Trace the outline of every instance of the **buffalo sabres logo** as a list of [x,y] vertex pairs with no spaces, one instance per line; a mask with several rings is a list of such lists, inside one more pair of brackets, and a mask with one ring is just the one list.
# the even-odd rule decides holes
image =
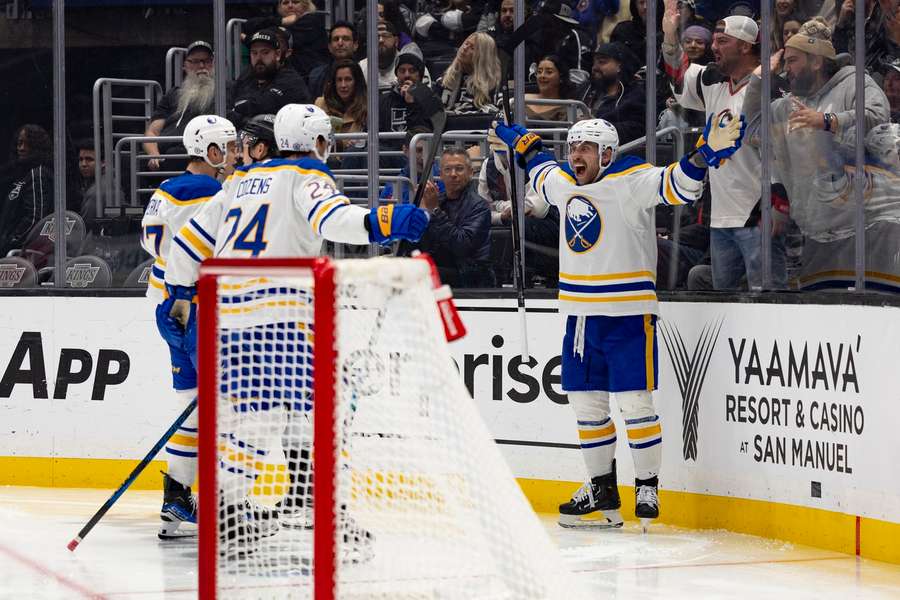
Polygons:
[[582,253],[591,250],[599,240],[602,230],[602,220],[596,208],[589,200],[581,196],[574,196],[567,201],[565,212],[565,235],[569,249],[576,253]]

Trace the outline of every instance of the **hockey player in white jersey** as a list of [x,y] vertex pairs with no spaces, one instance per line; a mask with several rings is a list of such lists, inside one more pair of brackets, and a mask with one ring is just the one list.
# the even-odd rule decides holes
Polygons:
[[[190,356],[183,347],[179,331],[172,328],[168,315],[174,298],[170,298],[165,288],[165,272],[173,244],[173,235],[222,188],[216,176],[233,168],[236,148],[236,130],[228,120],[214,115],[201,115],[191,120],[184,129],[183,142],[190,157],[186,172],[163,182],[151,197],[142,220],[142,247],[155,258],[149,281],[147,295],[156,305],[158,327],[170,350],[173,385],[183,405],[187,405],[197,394],[197,373]],[[164,474],[164,498],[160,516],[162,522],[158,535],[162,539],[196,535],[196,504],[190,490],[197,470],[197,415],[195,411],[169,440],[166,446],[168,473]]]
[[[320,255],[324,240],[353,244],[386,243],[403,239],[417,242],[428,224],[427,213],[411,205],[387,205],[370,210],[354,205],[340,192],[325,162],[333,141],[330,117],[313,105],[288,105],[278,112],[274,126],[280,158],[238,169],[229,183],[216,231],[208,231],[194,219],[185,230],[186,248],[198,259],[213,255],[220,257],[295,257]],[[224,358],[220,384],[232,399],[234,410],[245,413],[224,443],[219,480],[227,499],[220,519],[222,542],[226,549],[257,540],[260,535],[237,500],[247,495],[258,473],[258,461],[269,455],[269,439],[286,422],[299,426],[305,420],[294,416],[311,410],[312,373],[307,330],[286,318],[277,307],[308,302],[308,290],[294,289],[287,284],[274,287],[258,278],[231,282],[224,302],[242,317],[234,320],[221,316],[222,348],[248,348],[264,339],[277,341],[285,357],[298,357],[292,364],[249,364],[255,353],[238,351]],[[340,516],[345,539],[362,542],[369,536],[342,512]],[[194,291],[173,277],[169,280],[182,306]],[[266,373],[267,387],[262,391],[257,380],[241,376],[249,367]],[[304,435],[287,435],[287,439],[300,440]],[[190,322],[184,338],[193,336]],[[257,460],[242,461],[249,453]]]
[[675,206],[693,202],[701,196],[707,166],[717,166],[740,146],[744,120],[725,113],[709,120],[699,149],[665,167],[655,167],[633,156],[616,157],[619,143],[616,129],[606,120],[595,119],[578,122],[568,131],[569,164],[558,164],[542,147],[540,138],[518,125],[496,124],[495,130],[527,170],[534,195],[533,215],[540,217],[554,204],[561,214],[559,262],[559,306],[567,321],[562,353],[562,383],[576,415],[579,438],[589,479],[568,502],[560,505],[560,525],[566,527],[620,527],[622,523],[614,457],[616,437],[615,426],[610,416],[610,393],[614,393],[625,421],[635,472],[636,514],[644,523],[659,516],[658,486],[662,433],[651,395],[657,384],[656,322],[657,318],[655,206],[659,204]]

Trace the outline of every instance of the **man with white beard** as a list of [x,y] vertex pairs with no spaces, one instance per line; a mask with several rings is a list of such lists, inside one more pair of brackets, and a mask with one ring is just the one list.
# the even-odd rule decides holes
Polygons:
[[[215,89],[213,48],[207,41],[195,41],[189,45],[183,62],[184,78],[181,85],[167,92],[155,109],[144,136],[182,136],[186,125],[193,118],[199,115],[214,113],[214,99]],[[186,152],[180,142],[157,143],[149,142],[144,144],[145,152],[152,155],[171,154],[182,154]],[[147,166],[152,170],[159,170],[163,159],[151,159]],[[166,170],[179,170],[180,165],[168,165]]]

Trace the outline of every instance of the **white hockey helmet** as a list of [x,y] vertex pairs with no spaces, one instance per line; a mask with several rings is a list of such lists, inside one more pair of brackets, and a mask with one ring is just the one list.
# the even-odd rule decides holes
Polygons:
[[[324,162],[328,158],[333,140],[332,126],[330,117],[319,107],[309,104],[288,104],[280,109],[275,117],[274,130],[278,149],[282,151],[295,152],[313,152],[318,159]],[[320,137],[326,141],[326,149],[324,155],[320,155],[317,148],[317,142]]]
[[[188,156],[202,158],[214,168],[223,168],[226,163],[227,148],[228,142],[237,142],[237,132],[235,127],[228,119],[215,115],[200,115],[190,120],[186,126],[182,137]],[[208,149],[210,145],[215,145],[223,154],[222,162],[218,164],[210,163],[207,154]]]
[[[592,142],[597,144],[601,159],[600,174],[615,160],[619,144],[619,139],[617,131],[611,123],[603,119],[589,119],[577,122],[570,129],[567,136],[567,142],[569,146],[583,142]],[[610,162],[606,166],[602,165],[602,155],[606,148],[611,148],[611,155]]]
[[897,165],[900,158],[900,124],[896,123],[885,123],[873,127],[866,136],[865,141],[865,147],[871,158],[876,160],[883,165]]

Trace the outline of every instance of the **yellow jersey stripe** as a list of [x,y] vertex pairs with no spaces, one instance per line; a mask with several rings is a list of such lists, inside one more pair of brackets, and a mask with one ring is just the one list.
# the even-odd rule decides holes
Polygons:
[[211,199],[213,196],[209,196],[194,198],[183,200],[178,199],[161,189],[157,189],[155,193],[161,196],[174,204],[181,206],[191,205],[205,202]]
[[294,165],[276,165],[278,166],[264,167],[255,167],[245,173],[250,174],[261,172],[271,172],[283,170],[288,170],[296,172],[303,175],[316,174],[326,178],[334,184],[334,179],[327,173],[323,171],[315,169],[306,169],[298,167]]
[[645,170],[653,167],[648,163],[644,163],[630,168],[620,172],[607,175],[604,179],[612,179],[625,176],[638,171]]
[[620,302],[643,301],[656,301],[658,297],[654,294],[647,294],[631,296],[605,297],[585,297],[573,296],[566,294],[559,294],[558,299],[563,301],[592,303],[593,302]]
[[632,272],[615,273],[592,275],[573,274],[560,272],[558,278],[563,279],[579,281],[606,281],[618,279],[628,279],[644,277],[650,278],[653,281],[655,281],[655,275],[649,271],[638,271]]
[[166,266],[166,261],[161,257],[156,257],[154,264],[164,267]]
[[638,440],[662,434],[661,433],[661,427],[659,423],[646,427],[634,429],[627,429],[627,435],[630,440]]
[[212,248],[186,227],[183,227],[180,233],[193,247],[196,250],[201,254],[203,258],[209,258],[212,256],[213,252]]
[[319,232],[318,228],[322,218],[337,204],[349,204],[349,199],[340,197],[328,202],[324,203],[317,211],[314,216],[311,225],[314,231]]
[[615,434],[615,426],[611,423],[610,425],[598,430],[579,430],[579,439],[595,439]]
[[566,172],[565,170],[560,167],[559,166],[559,171],[561,175],[571,183],[577,185],[577,180]]
[[647,390],[652,391],[655,387],[653,350],[654,344],[654,328],[651,315],[645,314],[643,323],[644,327],[645,341],[645,368],[646,374]]
[[179,434],[175,434],[169,439],[169,443],[176,444],[181,446],[192,447],[197,447],[198,443],[198,439],[195,434],[194,436]]

